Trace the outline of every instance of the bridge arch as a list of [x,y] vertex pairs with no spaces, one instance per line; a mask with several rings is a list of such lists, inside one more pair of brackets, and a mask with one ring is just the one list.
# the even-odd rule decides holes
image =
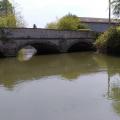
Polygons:
[[86,51],[93,50],[93,44],[91,42],[85,41],[74,41],[76,42],[72,42],[69,46],[67,50],[69,52],[73,52]]
[[0,58],[5,57],[5,54],[4,56],[3,52],[0,51]]
[[58,49],[59,47],[55,44],[51,42],[36,42],[34,43],[27,43],[18,47],[20,48],[18,49],[17,52],[21,49],[27,47],[25,46],[30,46],[36,49],[37,50],[36,54],[38,55],[43,54],[47,54],[60,53],[60,50]]
[[0,45],[0,58],[5,57],[3,50],[1,49],[2,47]]

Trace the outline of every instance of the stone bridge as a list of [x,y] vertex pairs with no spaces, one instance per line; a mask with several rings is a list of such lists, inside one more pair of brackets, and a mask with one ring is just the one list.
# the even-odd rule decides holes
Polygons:
[[95,37],[94,32],[86,30],[75,31],[71,31],[65,30],[64,31],[60,30],[40,29],[32,28],[1,28],[0,31],[0,53],[5,56],[16,56],[19,50],[27,46],[31,46],[35,48],[36,49],[38,54],[45,53],[62,53],[76,51],[81,51],[91,50],[93,46],[93,41],[94,43]]

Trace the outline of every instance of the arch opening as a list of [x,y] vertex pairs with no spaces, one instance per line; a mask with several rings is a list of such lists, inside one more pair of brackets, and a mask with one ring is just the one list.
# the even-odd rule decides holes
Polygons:
[[0,51],[0,58],[4,58],[5,57],[3,53]]
[[[19,50],[23,48],[27,49],[25,48],[29,49],[31,45],[32,50],[34,47],[36,51],[36,54],[34,55],[38,55],[51,54],[60,53],[60,52],[57,47],[56,45],[47,43],[36,43],[32,44],[28,44],[23,47],[22,46]],[[28,46],[29,46],[29,47],[28,48]]]
[[82,51],[80,52],[85,51],[89,51],[93,50],[93,45],[90,43],[80,42],[78,42],[74,44],[70,47],[69,46],[68,52],[79,52]]
[[59,53],[60,52],[57,47],[57,46],[49,44],[43,43],[39,43],[41,44],[34,44],[30,45],[32,46],[37,50],[36,55],[47,54],[52,54]]

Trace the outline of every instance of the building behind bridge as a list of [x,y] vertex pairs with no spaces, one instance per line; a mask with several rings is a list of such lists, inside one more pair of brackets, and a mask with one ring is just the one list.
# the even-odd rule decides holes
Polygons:
[[120,23],[115,19],[111,19],[111,25],[109,25],[109,19],[103,18],[96,18],[84,17],[80,17],[81,24],[82,23],[86,25],[92,30],[98,32],[103,32],[107,30],[109,28],[111,27],[109,26],[116,26]]

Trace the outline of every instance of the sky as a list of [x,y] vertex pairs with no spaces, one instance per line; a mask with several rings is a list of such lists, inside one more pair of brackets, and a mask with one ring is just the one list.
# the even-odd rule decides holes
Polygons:
[[108,18],[108,0],[11,0],[9,1],[13,1],[16,7],[16,9],[19,13],[20,12],[27,24],[27,27],[32,27],[34,23],[35,25],[36,23],[37,27],[44,28],[47,23],[55,21],[61,17],[69,13],[75,14],[76,15],[80,17],[93,17],[104,18]]

